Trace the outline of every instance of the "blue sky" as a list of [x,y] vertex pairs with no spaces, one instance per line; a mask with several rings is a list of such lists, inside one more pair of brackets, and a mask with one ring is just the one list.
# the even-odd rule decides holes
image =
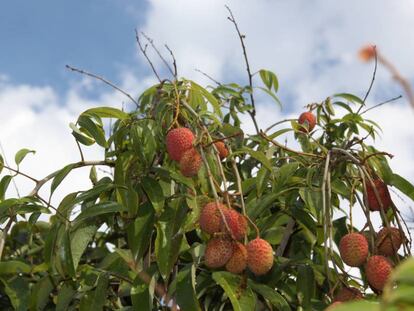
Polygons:
[[26,83],[38,85],[50,85],[63,92],[71,78],[76,78],[63,67],[67,64],[72,64],[111,77],[116,77],[121,68],[130,67],[134,60],[133,56],[136,51],[136,46],[134,38],[134,28],[139,27],[144,23],[147,5],[145,1],[119,0],[74,0],[68,1],[56,0],[27,1],[23,0],[3,1],[0,10],[0,42],[2,42],[0,52],[0,72],[7,75],[16,83]]
[[[13,0],[1,2],[0,14],[0,141],[6,152],[6,159],[13,159],[15,152],[24,147],[36,150],[36,155],[27,158],[21,169],[39,178],[79,158],[68,124],[75,121],[82,111],[95,106],[123,107],[128,102],[123,96],[97,82],[75,73],[68,72],[64,66],[68,64],[105,76],[135,96],[155,82],[148,65],[137,52],[134,29],[139,28],[152,37],[161,48],[165,42],[173,49],[178,62],[179,74],[205,85],[210,82],[193,70],[201,69],[222,82],[234,81],[247,83],[240,43],[232,25],[228,20],[224,4],[230,4],[245,38],[253,72],[265,67],[278,74],[280,85],[280,97],[284,105],[282,111],[266,97],[259,97],[257,104],[257,116],[262,128],[282,119],[297,117],[307,104],[321,100],[337,92],[350,92],[363,97],[371,80],[373,64],[362,63],[357,57],[358,50],[367,43],[376,44],[381,52],[414,84],[414,0],[352,0],[344,1],[310,0],[275,1],[205,0],[41,0],[35,1]],[[390,164],[395,170],[414,182],[414,132],[411,126],[414,114],[406,98],[370,112],[369,117],[381,124],[384,131],[382,137],[375,143],[379,148],[396,154]],[[387,70],[380,66],[368,105],[372,105],[403,93],[401,87],[395,83]],[[56,204],[64,193],[88,188],[87,173],[80,170],[55,194]],[[103,150],[96,148],[84,148],[87,159],[101,159]],[[31,190],[31,185],[21,180],[21,193]],[[247,116],[243,128],[248,132],[254,128]],[[152,58],[158,69],[163,68],[160,59]],[[408,205],[396,199],[403,206]]]

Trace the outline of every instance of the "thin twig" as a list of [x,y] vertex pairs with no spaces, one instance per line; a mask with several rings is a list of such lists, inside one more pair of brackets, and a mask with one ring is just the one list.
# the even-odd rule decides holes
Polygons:
[[174,71],[174,75],[175,79],[178,79],[178,75],[177,64],[175,56],[173,52],[169,47],[167,44],[164,45],[165,47],[169,52],[172,58],[173,62]]
[[316,157],[319,158],[324,159],[325,157],[321,155],[303,152],[300,152],[289,148],[281,144],[276,141],[271,139],[262,131],[260,131],[259,135],[274,145],[288,152],[289,152],[302,156]]
[[[373,46],[374,54],[374,69],[371,82],[369,87],[363,100],[363,103],[364,105],[370,93],[374,83],[376,76],[378,62],[378,58],[377,53],[376,46]],[[362,104],[359,108],[358,113],[362,107]]]
[[395,97],[380,103],[369,108],[361,112],[360,115],[361,115],[371,110],[381,106],[388,103],[395,101],[403,97],[401,96],[403,95],[400,95]]
[[195,70],[194,68],[195,71],[200,73],[206,77],[219,86],[223,85],[222,84],[212,77],[206,73],[201,70],[196,68]]
[[155,68],[148,55],[146,51],[147,45],[144,47],[141,42],[140,39],[139,35],[137,30],[135,29],[136,36],[136,40],[140,50],[146,59],[150,66],[154,74],[160,83],[161,83],[161,79]]
[[143,32],[140,33],[144,36],[144,37],[150,44],[151,46],[160,58],[167,68],[174,78],[176,76],[173,70],[170,65],[166,60],[164,57],[155,45],[153,39],[151,38]]
[[225,6],[228,11],[230,15],[227,20],[231,21],[234,25],[236,30],[242,47],[244,59],[245,59],[246,69],[248,75],[249,85],[251,90],[250,91],[250,98],[253,109],[249,113],[254,124],[257,134],[259,134],[259,128],[255,117],[256,115],[256,110],[254,97],[253,92],[253,88],[252,75],[246,49],[245,42],[244,44],[245,35],[241,34],[239,28],[232,11],[229,7],[230,6],[225,5]]
[[[3,154],[3,158],[6,165],[9,166],[5,152],[2,144],[0,140],[0,145],[1,153]],[[16,191],[17,196],[20,198],[20,195],[19,190],[17,186],[16,182],[13,178],[12,181],[14,187]],[[11,171],[10,169],[9,167],[9,171]],[[5,166],[4,166],[4,167],[8,168]],[[26,177],[28,177],[27,175]]]
[[82,149],[81,148],[81,147],[79,142],[76,138],[75,141],[77,145],[80,155],[82,163],[84,161],[85,161]]
[[69,65],[66,65],[66,68],[72,71],[80,73],[96,79],[101,81],[106,84],[118,91],[127,97],[138,107],[139,107],[139,103],[129,94],[125,91],[120,88],[113,83],[102,77],[92,73],[88,72],[84,70],[73,67]]
[[[36,196],[42,186],[50,180],[54,178],[61,170],[58,170],[48,175],[42,179],[37,181],[36,185],[30,193],[29,196]],[[82,161],[74,163],[68,165],[73,165],[73,169],[88,166],[102,165],[109,166],[114,166],[114,163],[106,161]]]

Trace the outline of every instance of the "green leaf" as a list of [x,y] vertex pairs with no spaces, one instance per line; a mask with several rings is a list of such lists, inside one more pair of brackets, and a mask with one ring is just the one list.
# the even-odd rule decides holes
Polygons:
[[[376,302],[365,300],[359,300],[359,301],[343,303],[337,306],[335,306],[334,311],[362,311],[360,310],[369,311],[378,311],[383,310],[378,302]],[[393,309],[392,309],[388,311],[393,311]],[[397,311],[398,309],[394,310]]]
[[21,277],[13,277],[9,279],[4,278],[0,278],[0,281],[3,283],[5,292],[9,298],[12,304],[13,308],[17,311],[27,311],[28,309],[29,297],[30,293],[29,286],[29,282]]
[[79,129],[75,124],[71,123],[70,122],[69,127],[73,130],[72,135],[74,136],[77,141],[87,146],[89,146],[95,143],[95,140],[90,136],[84,132]]
[[51,281],[51,277],[50,276],[46,276],[41,279],[32,287],[29,305],[30,310],[43,310],[50,301],[50,294],[54,288],[54,287]]
[[64,179],[75,166],[75,164],[69,164],[60,170],[53,179],[51,186],[50,194],[52,194]]
[[15,260],[11,260],[9,261],[0,261],[0,275],[10,274],[29,273],[30,273],[31,269],[31,267],[25,263],[20,261]]
[[157,229],[157,236],[155,242],[155,252],[158,267],[163,278],[166,279],[170,273],[178,257],[183,235],[180,231],[181,226],[185,219],[185,215],[187,210],[182,199],[176,199],[164,211],[156,225]]
[[123,210],[123,206],[116,202],[107,201],[105,202],[96,204],[83,210],[76,218],[73,223],[73,226],[76,227],[80,225],[83,221],[87,219],[94,218],[94,217],[106,214],[112,214],[120,211]]
[[82,113],[82,115],[87,115],[91,116],[92,115],[96,115],[102,118],[115,118],[123,120],[129,118],[128,114],[118,109],[110,107],[95,107],[97,108],[92,108],[87,110]]
[[81,300],[80,307],[80,311],[87,311],[91,310],[91,306],[93,306],[93,310],[95,311],[103,310],[105,304],[107,300],[106,298],[107,294],[107,290],[109,282],[109,277],[107,273],[101,273],[98,277],[96,286],[95,290],[85,293]]
[[74,291],[72,284],[71,286],[72,281],[66,281],[59,290],[57,298],[56,311],[64,311],[69,310],[69,306],[72,300],[76,293],[75,289]]
[[0,200],[4,200],[5,196],[5,194],[12,179],[12,176],[8,175],[6,175],[1,179],[0,184]]
[[71,277],[75,277],[75,271],[72,254],[71,246],[71,242],[69,230],[62,227],[60,237],[58,240],[59,249],[58,250],[58,265],[61,275],[64,276],[68,275]]
[[18,151],[15,156],[15,162],[18,166],[26,156],[27,154],[31,153],[35,154],[35,151],[33,150],[26,149],[22,149]]
[[149,245],[153,229],[155,219],[155,215],[154,210],[151,204],[145,203],[139,207],[137,215],[134,221],[129,225],[127,229],[128,243],[132,253],[134,259],[137,260],[141,259]]
[[399,175],[397,174],[393,174],[391,179],[389,183],[390,185],[394,186],[406,195],[413,200],[414,200],[414,186],[408,181]]
[[256,302],[256,296],[250,287],[242,288],[241,286],[242,280],[240,276],[227,272],[213,272],[212,277],[223,289],[230,300],[234,311],[248,311],[255,310]]
[[80,260],[87,246],[94,236],[98,228],[94,225],[87,225],[79,228],[71,234],[71,246],[72,254],[74,269],[76,270],[78,266]]
[[270,171],[272,171],[272,165],[270,161],[263,152],[259,151],[256,151],[248,148],[244,148],[240,151],[232,153],[235,155],[238,154],[246,153],[257,160],[261,163]]
[[134,310],[150,311],[153,310],[153,303],[154,295],[155,281],[154,277],[151,277],[150,285],[141,280],[141,278],[137,276],[135,279],[130,292],[132,303],[135,309]]
[[0,173],[1,173],[4,167],[4,160],[1,154],[0,157]]
[[262,296],[267,300],[274,306],[276,307],[276,310],[285,311],[290,311],[291,309],[288,302],[287,302],[285,298],[281,295],[274,289],[264,284],[260,284],[256,283],[251,280],[248,280],[248,286],[250,287],[256,292]]
[[297,295],[299,303],[305,310],[311,310],[311,299],[313,298],[315,285],[313,269],[308,265],[299,265],[298,270],[297,283],[296,281],[297,287]]
[[271,91],[272,85],[276,93],[278,90],[279,85],[277,77],[273,72],[266,70],[263,69],[259,71],[260,76],[263,82],[269,91]]
[[268,90],[264,88],[260,87],[258,87],[259,89],[263,91],[270,96],[271,96],[274,101],[278,104],[280,108],[282,108],[282,104],[278,97],[275,94]]
[[195,267],[192,263],[184,267],[177,275],[176,296],[177,302],[182,310],[195,311],[201,311],[201,308],[199,304],[196,296],[195,287]]
[[364,104],[362,100],[358,97],[352,94],[346,93],[337,93],[339,94],[334,94],[335,97],[339,97],[347,100],[354,103],[362,105]]
[[88,133],[89,133],[92,138],[96,141],[96,143],[105,148],[107,147],[107,143],[105,137],[105,133],[102,126],[97,124],[89,118],[84,116],[80,116],[77,122],[80,127]]
[[142,183],[141,184],[144,190],[153,206],[157,213],[161,212],[164,206],[165,198],[164,200],[164,195],[161,187],[159,183],[154,179],[146,176],[142,179]]

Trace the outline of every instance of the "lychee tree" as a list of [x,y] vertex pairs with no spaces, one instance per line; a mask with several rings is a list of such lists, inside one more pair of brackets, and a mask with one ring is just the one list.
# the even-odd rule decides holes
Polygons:
[[[0,310],[189,310],[323,310],[335,301],[337,310],[376,310],[413,305],[414,266],[412,260],[398,266],[402,260],[410,256],[411,238],[396,204],[390,199],[389,188],[398,190],[414,200],[414,187],[405,179],[391,170],[386,159],[391,155],[367,143],[377,136],[378,124],[365,118],[365,99],[346,93],[331,95],[321,102],[309,104],[299,119],[277,121],[270,127],[263,130],[256,119],[255,96],[259,91],[278,102],[278,79],[274,73],[263,69],[252,75],[247,61],[249,82],[248,86],[231,83],[204,87],[193,81],[178,77],[173,68],[173,79],[161,80],[141,94],[137,100],[124,92],[137,106],[129,111],[108,107],[96,107],[83,112],[71,127],[80,151],[80,159],[40,179],[28,176],[18,166],[31,151],[23,148],[15,155],[16,166],[10,167],[1,160],[2,176],[0,183],[0,217],[4,224],[0,242]],[[90,189],[68,193],[56,206],[52,205],[54,192],[71,172],[79,169],[90,169]],[[13,178],[20,174],[34,183],[33,190],[22,197],[9,197],[6,193]],[[96,144],[105,151],[102,159],[85,159],[81,149]],[[249,114],[257,131],[249,136],[242,131],[241,114]],[[356,212],[365,216],[364,228],[355,228],[352,217]],[[288,134],[298,143],[291,147],[279,141]],[[371,222],[372,213],[378,213],[383,221],[380,225]],[[39,190],[49,187],[49,195],[43,198]],[[342,301],[361,299],[353,306]],[[96,171],[99,166],[107,167],[105,174]],[[49,221],[44,221],[43,214],[51,214]]]

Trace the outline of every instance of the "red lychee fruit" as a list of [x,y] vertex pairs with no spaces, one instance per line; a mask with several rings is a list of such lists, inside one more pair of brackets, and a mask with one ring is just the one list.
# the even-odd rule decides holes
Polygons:
[[[225,219],[229,228],[234,239],[238,240],[242,240],[246,234],[248,226],[246,218],[244,216],[233,209],[228,209],[224,210]],[[221,219],[222,221],[221,227],[221,231],[226,232],[227,232],[223,219]]]
[[195,137],[191,130],[187,128],[182,127],[180,128],[176,128],[171,130],[167,133],[166,140],[166,145],[168,154],[171,159],[176,161],[180,161],[182,156],[183,156],[184,152],[191,148],[192,148]]
[[207,244],[205,252],[205,263],[207,267],[214,268],[218,268],[224,266],[229,260],[232,256],[233,252],[233,246],[231,240],[219,238],[215,238],[210,240]]
[[200,155],[196,149],[195,148],[191,148],[186,151],[183,154],[180,161],[180,170],[181,174],[187,177],[191,177],[197,175],[198,172],[201,167],[202,163],[202,159]]
[[271,246],[267,241],[260,238],[256,238],[248,243],[246,247],[248,256],[247,261],[248,268],[257,276],[264,275],[272,268],[274,259],[273,250]]
[[224,143],[225,142],[219,141],[218,141],[214,143],[214,144],[219,154],[220,159],[223,159],[227,157],[229,153],[228,149],[227,148]]
[[392,227],[389,228],[385,227],[379,231],[377,236],[376,243],[377,249],[379,254],[387,256],[391,256],[396,254],[402,243],[403,237],[399,229]]
[[342,304],[343,303],[339,301],[335,301],[337,302],[334,302],[325,309],[325,311],[331,311],[335,310],[338,305]]
[[354,267],[359,267],[365,262],[368,255],[368,242],[366,238],[363,234],[357,233],[349,233],[341,238],[339,245],[339,249],[342,260],[349,266]]
[[209,234],[213,234],[221,231],[221,227],[222,221],[222,217],[219,209],[221,209],[223,213],[227,208],[226,206],[220,203],[210,202],[203,207],[200,214],[199,223],[201,230]]
[[[378,179],[373,179],[373,182],[377,191],[384,211],[388,210],[391,207],[392,203],[391,197],[387,186],[382,180]],[[366,187],[368,206],[371,211],[380,211],[381,207],[381,205],[377,199],[374,189],[371,184],[370,180],[366,180]]]
[[378,291],[383,291],[384,286],[388,279],[392,270],[392,266],[388,259],[382,256],[378,255],[374,255],[368,259],[367,263],[365,267],[365,271],[367,279],[371,287],[372,288]]
[[374,58],[376,53],[376,49],[375,46],[371,45],[368,45],[363,47],[359,50],[358,55],[361,60],[365,62],[369,61]]
[[234,242],[233,245],[233,254],[225,266],[227,271],[236,274],[242,273],[245,269],[247,265],[247,250],[245,246],[242,243],[238,242]]
[[315,115],[311,112],[305,112],[301,114],[298,119],[298,123],[301,125],[299,130],[305,133],[310,132],[313,130],[316,124],[316,119]]
[[338,301],[343,302],[353,300],[359,300],[363,298],[363,296],[361,292],[356,288],[352,287],[343,287],[337,294],[334,299],[334,301]]

